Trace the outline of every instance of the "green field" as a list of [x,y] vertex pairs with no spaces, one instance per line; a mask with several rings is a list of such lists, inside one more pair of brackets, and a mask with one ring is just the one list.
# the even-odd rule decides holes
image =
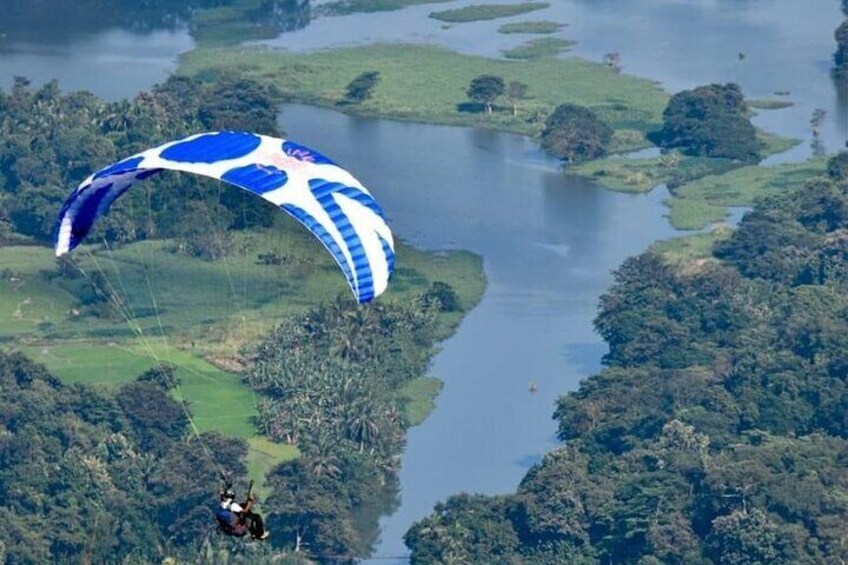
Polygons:
[[423,422],[435,406],[435,400],[443,388],[442,380],[432,377],[420,377],[409,382],[399,391],[398,396],[402,404],[402,412],[404,420],[409,426],[416,426]]
[[[674,150],[664,155],[647,158],[621,158],[617,156],[582,163],[569,168],[569,172],[590,178],[603,186],[612,190],[623,192],[644,193],[663,183],[673,188],[710,176],[720,175],[737,168],[744,167],[744,163],[717,158],[686,156]],[[789,149],[800,141],[775,136],[761,132],[757,132],[763,147],[763,155],[767,156],[780,153]]]
[[71,294],[43,280],[39,274],[40,270],[53,268],[54,262],[52,250],[44,247],[19,246],[0,248],[0,338],[7,339],[30,333],[39,333],[45,327],[65,320],[75,299]]
[[262,436],[254,436],[248,439],[249,451],[247,462],[248,475],[255,480],[254,491],[260,501],[264,499],[270,492],[265,486],[265,480],[268,473],[278,464],[298,457],[299,453],[295,446],[277,443],[273,442]]
[[826,159],[821,157],[802,162],[780,165],[771,167],[757,166],[742,167],[722,174],[709,176],[685,185],[674,191],[674,198],[668,200],[671,224],[679,229],[701,229],[711,224],[722,220],[728,216],[727,208],[731,206],[750,206],[759,198],[784,190],[797,187],[825,171]]
[[575,42],[561,38],[545,37],[535,39],[505,51],[504,56],[509,59],[530,60],[554,57],[568,50]]
[[684,269],[697,268],[708,262],[717,260],[712,258],[712,249],[716,242],[729,238],[734,229],[725,224],[719,224],[709,231],[691,234],[657,242],[650,247],[650,251],[662,255],[667,261]]
[[[77,383],[115,388],[132,380],[145,371],[161,362],[177,366],[176,377],[180,385],[174,390],[175,399],[186,401],[199,433],[214,430],[228,436],[247,439],[255,435],[253,423],[256,413],[253,393],[234,374],[224,371],[188,352],[174,348],[161,339],[145,338],[121,342],[62,342],[49,344],[23,345],[16,347],[34,360],[43,364],[66,383]],[[233,410],[221,410],[224,406],[237,408]]]
[[527,2],[518,4],[494,4],[472,5],[461,8],[432,12],[429,17],[442,21],[452,23],[464,23],[468,22],[488,20],[519,15],[546,8],[551,5],[545,2]]
[[[231,255],[213,262],[174,253],[169,241],[147,241],[111,250],[90,246],[73,253],[71,261],[82,269],[84,276],[61,275],[51,249],[43,247],[7,247],[0,249],[0,289],[0,340],[27,336],[34,340],[125,339],[142,335],[150,339],[165,335],[172,345],[204,354],[231,355],[242,345],[271,330],[285,316],[340,295],[348,298],[350,291],[339,268],[317,240],[293,220],[281,215],[281,228],[237,235]],[[384,300],[403,300],[435,280],[456,281],[457,293],[470,297],[482,294],[479,259],[467,253],[429,254],[401,244],[396,249],[397,268]],[[108,296],[111,316],[99,318],[77,304],[80,292],[93,286]],[[276,265],[259,265],[259,254],[274,253],[281,261]]]
[[[239,252],[214,263],[173,253],[169,241],[147,241],[112,250],[90,248],[79,250],[72,256],[86,276],[62,275],[50,249],[39,247],[0,247],[0,269],[4,291],[0,295],[0,337],[7,342],[46,344],[89,342],[129,342],[136,353],[149,342],[156,356],[165,357],[179,348],[224,364],[239,348],[274,328],[282,318],[338,296],[349,297],[350,291],[337,265],[314,238],[303,230],[298,233],[270,230],[261,234],[240,235]],[[436,280],[450,283],[466,306],[473,306],[482,294],[484,285],[480,258],[469,253],[426,253],[399,243],[396,248],[396,269],[388,291],[379,300],[407,300]],[[93,286],[108,296],[107,316],[97,315],[77,302],[82,291]],[[283,260],[279,265],[258,264],[258,254],[274,252]],[[446,328],[454,324],[460,315],[451,313],[442,317]]]
[[[285,219],[279,229],[237,234],[233,253],[224,259],[212,262],[176,254],[170,241],[146,241],[111,250],[95,247],[79,249],[71,257],[85,274],[81,277],[62,272],[50,248],[30,246],[0,247],[0,335],[7,349],[18,349],[45,366],[63,381],[116,389],[159,363],[174,364],[179,384],[173,396],[186,402],[198,432],[217,431],[228,436],[246,439],[250,447],[247,465],[261,477],[276,464],[297,456],[297,447],[272,443],[255,432],[255,393],[238,378],[238,351],[273,328],[283,317],[340,295],[347,297],[351,294],[337,265],[315,239],[292,220]],[[449,283],[467,308],[474,306],[484,291],[481,258],[466,252],[427,254],[399,243],[396,247],[396,271],[382,301],[406,301],[436,280]],[[108,315],[80,304],[80,294],[93,285],[109,297]],[[411,388],[405,401],[416,407],[432,401],[432,390]],[[440,317],[440,335],[447,336],[461,320],[462,313],[449,313]],[[258,254],[274,252],[281,260],[279,265],[259,264]]]
[[726,160],[684,156],[674,152],[664,156],[645,158],[626,158],[614,157],[585,162],[568,168],[570,173],[590,178],[606,188],[621,192],[646,193],[662,183],[671,183],[677,179],[683,181],[711,174],[717,174],[735,167],[733,163]]
[[[668,95],[651,81],[616,73],[603,65],[572,58],[529,61],[507,61],[460,54],[436,47],[419,45],[378,44],[366,46],[298,54],[264,48],[199,49],[181,56],[180,73],[206,78],[235,72],[278,88],[285,99],[332,107],[344,99],[347,84],[363,71],[379,71],[382,77],[371,99],[359,105],[346,107],[345,111],[396,119],[497,129],[534,136],[540,132],[547,116],[558,104],[571,103],[587,106],[617,130],[615,150],[627,150],[648,146],[643,133],[658,128]],[[471,80],[482,74],[500,75],[506,82],[519,81],[528,85],[527,99],[520,102],[517,116],[512,116],[511,108],[503,106],[490,116],[480,112],[460,111],[469,102],[466,91]]]

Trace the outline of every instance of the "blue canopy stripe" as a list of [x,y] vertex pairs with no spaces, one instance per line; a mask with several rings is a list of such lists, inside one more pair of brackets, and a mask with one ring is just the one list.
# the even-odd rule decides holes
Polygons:
[[56,255],[60,256],[71,251],[83,241],[99,217],[108,212],[111,204],[135,183],[164,170],[182,171],[221,180],[256,194],[273,203],[293,216],[321,241],[339,265],[358,302],[367,302],[385,291],[394,266],[394,246],[392,234],[381,208],[367,190],[348,172],[320,153],[293,142],[246,132],[223,131],[198,134],[152,148],[101,169],[82,182],[69,196],[58,215],[56,235]]

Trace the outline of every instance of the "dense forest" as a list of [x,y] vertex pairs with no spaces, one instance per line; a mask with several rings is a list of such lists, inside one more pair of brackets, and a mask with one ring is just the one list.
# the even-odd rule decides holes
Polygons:
[[[174,371],[164,365],[115,391],[78,385],[67,386],[18,354],[2,356],[3,461],[0,489],[8,519],[0,537],[7,563],[82,562],[157,563],[168,557],[226,563],[270,558],[295,563],[310,556],[326,561],[347,561],[367,554],[377,530],[377,518],[396,503],[398,461],[410,422],[404,386],[425,374],[434,343],[447,331],[442,313],[456,316],[462,305],[448,284],[436,282],[402,303],[383,302],[365,307],[342,299],[314,306],[285,320],[274,332],[242,350],[243,380],[256,392],[259,411],[257,427],[269,439],[298,446],[301,457],[276,469],[265,484],[269,495],[262,508],[274,536],[262,546],[233,543],[214,535],[213,507],[219,469],[244,479],[246,442],[193,431],[190,406],[175,401],[171,389],[177,385]],[[205,84],[186,78],[174,77],[131,100],[107,103],[86,92],[62,93],[54,81],[36,89],[19,77],[9,93],[0,92],[0,239],[4,243],[50,245],[57,212],[69,188],[106,163],[167,139],[211,129],[240,129],[279,135],[274,93],[248,80],[226,79]],[[184,175],[161,175],[119,201],[99,225],[93,239],[114,248],[148,238],[175,242],[170,251],[214,261],[230,251],[226,243],[236,232],[271,225],[278,214],[274,207],[245,203],[240,192]],[[108,285],[94,277],[80,278],[75,261],[68,259],[44,277],[61,278],[91,316],[113,316]],[[278,264],[283,258],[270,254],[257,257],[259,264]]]
[[[33,89],[25,78],[17,77],[9,94],[0,91],[0,192],[3,198],[0,210],[0,241],[20,241],[22,234],[37,242],[52,243],[55,216],[67,194],[67,187],[74,186],[104,164],[145,149],[152,143],[202,131],[226,128],[278,135],[275,100],[268,90],[252,82],[237,79],[223,80],[207,85],[186,78],[174,77],[133,99],[107,103],[87,92],[62,93],[55,81]],[[233,211],[243,194],[235,188],[220,195],[217,187],[189,178],[167,175],[149,180],[150,191],[131,191],[99,225],[95,238],[120,243],[155,237],[177,237],[207,230],[208,208],[220,206]],[[216,215],[220,230],[256,224],[268,224],[270,208],[252,208],[263,217],[253,218],[225,212]],[[175,214],[185,207],[194,212],[177,220]],[[201,256],[209,250],[197,249],[196,253]],[[203,203],[203,210],[193,203]]]
[[595,327],[609,345],[605,369],[559,400],[554,415],[562,445],[529,471],[514,495],[495,497],[460,495],[450,498],[408,532],[406,540],[413,552],[412,563],[484,563],[781,564],[844,563],[848,558],[848,352],[848,191],[844,154],[832,159],[828,175],[790,193],[769,198],[746,215],[732,236],[715,247],[712,258],[674,268],[652,252],[627,260],[616,273],[614,285],[602,299]]
[[170,397],[168,368],[150,371],[114,393],[81,386],[67,386],[19,354],[0,354],[0,491],[4,500],[0,530],[0,560],[7,564],[78,563],[158,563],[166,556],[194,557],[203,540],[211,540],[210,556],[219,551],[218,540],[211,538],[209,499],[215,487],[216,461],[226,461],[234,479],[244,484],[246,442],[205,433],[201,441],[189,435],[189,423],[184,408]]
[[303,551],[325,561],[367,556],[376,533],[378,515],[389,512],[396,503],[397,473],[409,420],[404,417],[405,399],[398,393],[406,383],[426,373],[431,345],[435,339],[438,313],[456,306],[454,293],[436,284],[416,302],[404,305],[375,305],[365,310],[339,301],[312,310],[281,325],[276,331],[258,346],[248,376],[248,383],[261,394],[260,415],[262,429],[275,440],[296,443],[303,454],[296,460],[279,466],[269,478],[274,492],[265,505],[273,515],[268,525],[275,533],[274,543],[286,548]]
[[297,444],[304,455],[277,468],[269,478],[271,494],[261,507],[275,536],[265,544],[246,544],[216,535],[212,511],[219,472],[224,470],[245,489],[247,442],[209,433],[198,436],[190,429],[190,410],[168,394],[176,383],[171,367],[164,366],[144,374],[115,392],[88,386],[67,386],[20,354],[0,354],[0,459],[0,492],[4,500],[0,553],[8,564],[60,562],[126,563],[157,563],[166,557],[224,563],[270,561],[295,564],[310,556],[326,562],[346,561],[368,554],[380,514],[394,505],[399,457],[409,422],[403,418],[404,398],[397,393],[401,385],[419,376],[426,366],[442,294],[428,292],[418,304],[361,310],[335,302],[289,320],[259,345],[247,379],[261,395],[261,425],[271,438]]

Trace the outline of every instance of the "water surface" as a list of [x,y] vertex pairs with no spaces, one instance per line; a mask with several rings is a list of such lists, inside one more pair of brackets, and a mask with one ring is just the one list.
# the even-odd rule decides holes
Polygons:
[[164,82],[176,68],[178,54],[192,49],[195,44],[185,29],[164,30],[137,32],[119,28],[112,28],[52,41],[50,36],[5,41],[0,50],[0,88],[9,89],[15,76],[24,76],[36,86],[57,78],[62,91],[88,90],[107,100],[130,98],[158,83]]
[[[584,180],[562,174],[556,162],[543,156],[534,143],[517,136],[483,131],[350,117],[336,112],[300,105],[285,105],[281,121],[291,137],[325,152],[353,171],[381,202],[395,233],[405,241],[426,249],[466,249],[482,254],[488,285],[482,301],[465,319],[434,360],[431,373],[446,382],[435,411],[423,424],[410,430],[400,476],[402,488],[400,510],[382,521],[382,540],[377,557],[405,554],[402,536],[411,523],[426,516],[436,502],[461,491],[491,494],[512,492],[530,465],[555,444],[554,401],[561,393],[576,388],[579,381],[597,370],[606,346],[591,329],[598,298],[611,282],[611,273],[626,257],[639,253],[656,240],[675,234],[665,221],[661,190],[647,196],[606,192]],[[530,393],[531,381],[538,389]]]

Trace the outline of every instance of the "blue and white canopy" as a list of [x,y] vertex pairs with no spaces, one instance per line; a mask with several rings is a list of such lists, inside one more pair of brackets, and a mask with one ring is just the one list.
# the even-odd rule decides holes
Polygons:
[[393,237],[380,207],[372,196],[350,173],[319,153],[294,142],[246,132],[222,131],[199,134],[164,144],[105,167],[82,182],[64,203],[57,221],[56,255],[61,256],[78,246],[90,231],[97,218],[106,213],[113,202],[134,184],[163,170],[183,171],[222,180],[258,195],[283,209],[307,227],[323,244],[340,266],[358,302],[368,302],[384,291],[394,267],[394,248]]

